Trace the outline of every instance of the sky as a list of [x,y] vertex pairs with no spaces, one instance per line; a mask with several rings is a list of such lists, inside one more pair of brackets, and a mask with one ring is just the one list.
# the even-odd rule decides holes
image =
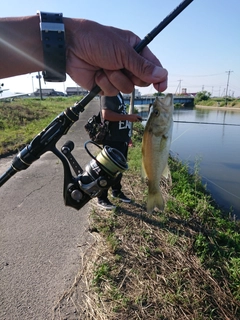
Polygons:
[[[185,88],[189,94],[205,90],[213,96],[225,96],[228,82],[228,95],[235,97],[240,97],[240,40],[239,36],[240,24],[239,14],[240,10],[240,0],[195,0],[158,35],[154,38],[149,47],[168,71],[168,89],[164,92],[179,93]],[[13,0],[7,1],[3,0],[1,4],[0,17],[35,15],[37,10],[51,12],[62,12],[65,17],[81,18],[93,20],[99,23],[133,31],[142,39],[181,3],[181,0],[103,0],[99,1],[93,0],[74,0],[68,1],[48,0]],[[38,80],[35,73],[4,79],[0,79],[0,83],[4,83],[4,88],[12,92],[25,92],[30,93],[39,88]],[[67,76],[67,81],[63,83],[42,83],[42,88],[53,88],[62,92],[68,87],[77,85]],[[142,94],[152,94],[156,92],[151,85],[145,88],[138,88]]]

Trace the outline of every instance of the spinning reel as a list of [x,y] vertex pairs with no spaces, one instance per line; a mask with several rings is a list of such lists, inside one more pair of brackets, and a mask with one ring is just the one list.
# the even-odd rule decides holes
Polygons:
[[[101,148],[99,145],[92,141],[87,141],[85,144],[85,149],[92,159],[85,167],[85,170],[82,169],[74,157],[71,152],[74,148],[74,144],[72,141],[68,141],[61,148],[62,153],[67,159],[75,173],[76,177],[69,175],[69,165],[63,160],[64,172],[64,197],[65,205],[73,207],[78,210],[84,206],[89,200],[95,197],[100,196],[104,189],[108,189],[110,186],[114,185],[121,176],[123,171],[125,171],[128,167],[126,160],[122,153],[116,149],[108,146]],[[88,146],[89,144],[93,144],[101,150],[96,157],[89,151]]]

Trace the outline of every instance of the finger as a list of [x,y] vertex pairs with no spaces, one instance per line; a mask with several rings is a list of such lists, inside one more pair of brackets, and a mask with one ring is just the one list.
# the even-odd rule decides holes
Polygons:
[[160,83],[157,83],[153,84],[154,87],[158,92],[162,92],[166,90],[168,86],[168,83],[167,78],[166,80]]
[[134,51],[135,52],[128,55],[132,58],[123,60],[124,62],[124,67],[128,70],[137,78],[146,83],[157,83],[166,82],[168,74],[167,70],[162,67],[158,64],[158,66],[144,58]]
[[104,93],[104,95],[107,95],[112,96],[116,94],[120,91],[124,93],[131,93],[134,89],[134,85],[130,79],[125,75],[124,75],[122,71],[116,71],[104,70],[104,72],[102,71],[97,72],[97,74],[95,78],[96,83],[98,84]]
[[128,76],[120,70],[111,71],[109,70],[104,70],[104,72],[108,78],[109,81],[120,91],[124,93],[130,93],[132,92],[134,88],[134,84]]
[[152,52],[148,47],[146,47],[142,50],[141,55],[141,56],[148,60],[149,61],[150,61],[156,65],[162,67],[163,67],[160,61],[159,60]]
[[[163,81],[155,83],[153,83],[154,86],[157,91],[162,92],[166,90],[167,88],[168,81],[167,74],[168,76],[167,70],[161,67],[156,66],[153,71],[153,76],[160,78],[162,77],[162,74],[163,70],[166,70],[166,77]],[[146,87],[150,85],[152,83],[143,81],[128,71],[123,72],[129,77],[134,84],[135,85],[141,87]]]
[[101,94],[103,95],[110,96],[114,96],[118,94],[120,90],[115,87],[109,80],[105,73],[102,71],[98,71],[95,76],[95,81],[97,85],[101,88]]
[[128,74],[128,78],[130,78],[132,83],[136,86],[142,87],[146,87],[150,85],[152,83],[148,83],[144,81],[143,81],[135,76],[131,74],[127,73],[125,74]]
[[98,68],[87,63],[78,58],[74,53],[70,52],[68,55],[66,69],[68,75],[79,85],[88,90],[91,90],[95,84],[94,79],[96,72]]

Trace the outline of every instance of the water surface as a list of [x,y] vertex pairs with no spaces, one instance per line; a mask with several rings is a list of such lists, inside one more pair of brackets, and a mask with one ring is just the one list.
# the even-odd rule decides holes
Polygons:
[[183,109],[175,110],[173,116],[174,120],[173,133],[171,148],[172,153],[184,162],[187,162],[192,169],[195,165],[199,168],[199,172],[203,181],[212,195],[219,205],[228,210],[232,207],[232,212],[240,219],[240,123],[240,111],[234,111],[203,109]]

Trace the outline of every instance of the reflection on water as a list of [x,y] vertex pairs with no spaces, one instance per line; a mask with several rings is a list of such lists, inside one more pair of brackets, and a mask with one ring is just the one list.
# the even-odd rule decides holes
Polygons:
[[192,169],[197,162],[199,168],[199,172],[203,179],[203,182],[207,184],[207,188],[211,193],[217,202],[226,209],[233,208],[233,213],[240,219],[240,146],[239,142],[240,136],[240,111],[235,111],[213,110],[205,109],[181,110],[174,110],[174,117],[173,136],[172,140],[171,151],[181,160],[188,163]]

